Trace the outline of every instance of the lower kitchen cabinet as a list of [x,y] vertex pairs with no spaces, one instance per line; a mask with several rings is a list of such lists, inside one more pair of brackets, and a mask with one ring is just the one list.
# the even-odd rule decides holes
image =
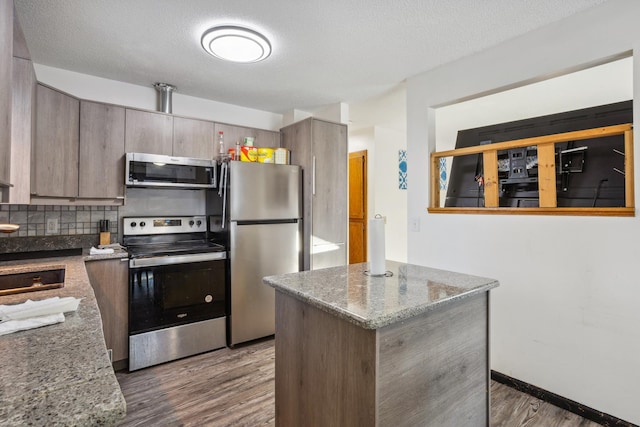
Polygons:
[[88,261],[85,264],[90,283],[93,288],[101,314],[105,339],[107,348],[112,350],[112,361],[117,369],[128,357],[128,259],[115,259]]

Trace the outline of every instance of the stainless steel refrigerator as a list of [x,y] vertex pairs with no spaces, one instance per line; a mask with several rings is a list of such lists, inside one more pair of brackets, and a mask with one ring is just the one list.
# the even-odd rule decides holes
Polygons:
[[220,167],[220,188],[209,192],[207,199],[210,232],[213,237],[227,245],[229,253],[228,323],[227,340],[229,346],[275,334],[275,291],[261,280],[266,276],[300,271],[302,218],[301,199],[301,170],[299,166],[232,161]]

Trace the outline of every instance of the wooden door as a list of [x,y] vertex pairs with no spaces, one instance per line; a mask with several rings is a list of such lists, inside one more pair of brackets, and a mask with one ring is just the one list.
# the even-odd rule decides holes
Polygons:
[[124,197],[124,172],[125,136],[125,111],[123,107],[93,102],[81,101],[80,111],[79,188],[79,197],[96,198],[113,198]]
[[366,262],[367,258],[367,150],[349,153],[349,264]]
[[38,84],[37,91],[36,116],[36,132],[32,154],[33,158],[31,172],[31,192],[37,196],[62,197],[78,197],[79,105],[79,100],[68,95]]
[[213,159],[217,154],[217,147],[214,146],[215,142],[214,133],[214,123],[209,121],[190,119],[178,117],[174,117],[173,142],[173,155],[176,156],[198,158]]

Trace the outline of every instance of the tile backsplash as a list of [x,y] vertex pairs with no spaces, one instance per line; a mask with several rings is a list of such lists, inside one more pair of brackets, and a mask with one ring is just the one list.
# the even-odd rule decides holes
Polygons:
[[[8,234],[0,233],[0,238],[43,236],[61,236],[91,234],[99,234],[98,221],[103,220],[110,220],[110,233],[117,234],[118,230],[118,206],[68,206],[46,205],[0,205],[0,223],[10,223],[20,225],[20,229],[14,233]],[[57,219],[58,231],[52,227],[47,230],[47,223],[55,224]]]

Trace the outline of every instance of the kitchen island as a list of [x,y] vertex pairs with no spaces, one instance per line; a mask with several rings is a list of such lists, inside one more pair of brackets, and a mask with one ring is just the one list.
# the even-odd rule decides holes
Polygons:
[[25,260],[0,263],[0,270],[4,274],[42,269],[49,266],[65,268],[65,283],[63,288],[11,295],[0,297],[0,304],[14,304],[23,302],[28,299],[39,300],[56,296],[81,298],[78,311],[65,314],[65,321],[57,324],[0,336],[0,425],[15,426],[23,425],[40,426],[100,426],[116,425],[125,418],[126,404],[109,359],[103,335],[100,312],[84,266],[85,260],[104,259],[123,256],[119,254],[89,256],[91,257],[74,256],[35,260]]
[[489,425],[489,290],[498,286],[497,280],[388,261],[386,267],[391,277],[366,276],[367,263],[275,276],[265,277],[264,282],[276,290],[276,337],[275,341],[276,397],[276,425],[423,426],[472,426]]

